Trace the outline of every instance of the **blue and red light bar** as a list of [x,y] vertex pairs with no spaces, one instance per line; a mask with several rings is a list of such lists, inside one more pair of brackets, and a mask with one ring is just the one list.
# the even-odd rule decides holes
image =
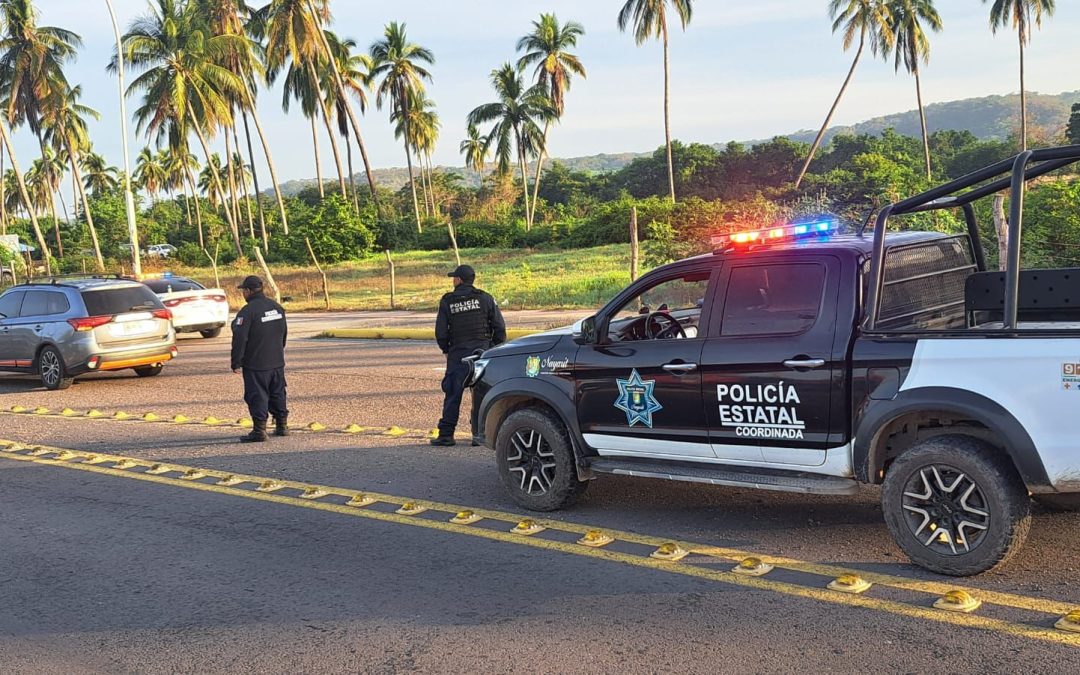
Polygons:
[[821,237],[834,233],[838,228],[838,222],[830,220],[805,223],[800,223],[748,231],[731,233],[711,238],[713,246],[719,249],[724,249],[734,246],[745,246],[790,240],[814,236]]

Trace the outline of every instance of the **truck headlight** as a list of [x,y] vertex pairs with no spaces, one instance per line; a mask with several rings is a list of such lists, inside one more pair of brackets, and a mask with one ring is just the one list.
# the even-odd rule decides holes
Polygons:
[[466,381],[466,386],[473,386],[481,379],[485,370],[491,360],[471,357],[464,360],[470,363],[470,374]]

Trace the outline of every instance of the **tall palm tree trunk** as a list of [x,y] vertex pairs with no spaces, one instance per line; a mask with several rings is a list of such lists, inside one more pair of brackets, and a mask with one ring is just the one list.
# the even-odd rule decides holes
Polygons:
[[529,219],[535,223],[535,212],[537,207],[540,182],[542,169],[546,154],[546,147],[550,126],[550,120],[545,120],[545,125],[543,135],[543,145],[539,153],[534,181],[534,188],[532,202],[532,212]]
[[517,140],[519,163],[523,185],[524,201],[526,220],[526,230],[530,231],[532,225],[529,192],[529,188],[527,179],[526,156],[522,136],[519,130],[515,129]]
[[342,197],[347,200],[347,189],[344,174],[344,169],[342,164],[338,142],[331,123],[326,114],[324,108],[324,114],[323,116],[324,124],[330,140],[331,148],[339,181],[339,186]]
[[[240,192],[246,212],[249,234],[250,238],[254,240],[256,237],[253,213],[251,203],[248,192],[247,180],[241,158],[241,164],[238,181]],[[242,157],[237,128],[234,122],[232,126],[233,138],[236,156]],[[254,172],[254,167],[252,164],[252,172]]]
[[197,225],[198,241],[200,249],[205,249],[204,229],[202,220],[200,199],[194,176],[191,171],[190,167],[185,166],[185,173],[195,206],[196,221]]
[[243,224],[241,210],[238,197],[238,192],[235,177],[235,164],[228,127],[224,127],[223,131],[225,139],[225,146],[226,158],[225,169],[227,173],[228,193],[226,196],[226,200],[233,212],[233,216],[234,220],[237,224],[238,232]]
[[661,23],[663,42],[664,91],[664,104],[665,136],[670,198],[673,203],[676,201],[674,179],[672,146],[670,126],[670,73],[669,50],[669,35],[666,19],[662,19]]
[[242,110],[242,118],[245,131],[246,142],[251,169],[253,182],[254,194],[260,226],[260,232],[263,242],[264,251],[268,251],[268,241],[264,210],[259,186],[258,173],[256,166],[251,139],[246,110]]
[[310,119],[312,135],[313,147],[318,188],[320,199],[325,199],[325,193],[321,168],[321,161],[318,138],[316,120],[314,114]]
[[5,182],[6,171],[5,166],[6,152],[2,145],[0,145],[0,235],[7,235],[7,226],[6,191],[6,180]]
[[278,206],[279,212],[282,222],[283,234],[288,235],[289,233],[288,220],[284,200],[276,174],[276,171],[272,156],[267,139],[263,131],[260,119],[257,112],[254,99],[249,92],[248,108],[263,148],[264,155],[266,158]]
[[915,68],[914,72],[917,94],[917,99],[919,110],[926,170],[927,180],[932,180],[932,174],[930,153],[928,137],[928,131],[925,113],[921,93],[921,82],[918,68]]
[[99,271],[104,271],[104,262],[100,247],[98,235],[96,230],[87,196],[84,188],[78,161],[70,137],[66,139],[70,162],[73,173],[73,181],[77,187],[78,195],[82,203],[92,241],[95,258]]
[[1026,151],[1028,138],[1027,129],[1027,115],[1026,98],[1025,75],[1025,59],[1024,38],[1022,30],[1018,32],[1019,37],[1020,59],[1020,90],[1021,112],[1021,152]]
[[186,223],[189,229],[190,230],[194,229],[194,225],[192,217],[192,213],[190,201],[188,194],[186,185],[181,185],[181,191],[184,202],[186,218]]
[[[322,55],[329,64],[338,97],[342,102],[357,142],[365,168],[373,202],[378,206],[378,197],[373,173],[360,130],[359,123],[338,69],[327,36],[321,28],[317,31],[323,51]],[[307,0],[308,11],[314,16],[320,15],[312,0]]]
[[410,125],[408,119],[407,103],[403,102],[400,103],[400,108],[404,122],[404,144],[406,152],[412,198],[416,223],[418,227],[418,232],[422,232],[422,225],[419,210],[419,205],[416,191],[414,171],[412,161],[412,153],[409,141],[410,135]]
[[353,166],[353,159],[350,140],[346,132],[343,136],[345,143],[347,158],[349,178],[350,188],[352,195],[352,199],[355,211],[359,214],[359,207],[358,198],[355,181],[355,176]]
[[423,153],[417,149],[417,159],[420,165],[421,183],[424,198],[425,208],[425,214],[431,218],[433,214],[430,183]]
[[431,203],[431,210],[434,217],[438,218],[440,214],[437,207],[434,190],[434,183],[432,158],[430,153],[425,153],[425,159],[427,168],[428,180],[428,187]]
[[[197,123],[193,123],[192,126],[203,150],[208,168],[217,191],[223,201],[227,200],[227,194],[222,183],[217,167],[212,163],[210,151],[203,132]],[[238,256],[243,257],[244,253],[240,242],[238,225],[233,218],[232,213],[226,204],[225,211],[236,248]],[[188,113],[192,120],[197,119],[188,103]]]
[[819,148],[837,109],[852,79],[861,58],[865,45],[865,29],[861,32],[858,48],[851,66],[839,92],[825,120],[814,141],[795,183],[795,190],[799,188]]
[[54,234],[56,238],[56,243],[58,255],[58,258],[62,259],[65,258],[59,226],[59,220],[53,196],[50,191],[48,198],[49,211],[54,225]]

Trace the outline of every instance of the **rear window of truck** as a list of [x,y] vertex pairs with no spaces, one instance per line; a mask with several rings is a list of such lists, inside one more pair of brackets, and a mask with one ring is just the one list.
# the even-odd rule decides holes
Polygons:
[[157,296],[146,286],[141,284],[122,287],[83,291],[81,295],[86,306],[88,316],[96,316],[115,315],[135,311],[150,311],[164,308]]
[[[883,285],[880,298],[877,327],[884,330],[942,330],[966,327],[965,302],[965,282],[976,270],[968,238],[963,235],[889,248],[885,256]],[[870,271],[870,260],[864,264],[864,298],[868,290]]]

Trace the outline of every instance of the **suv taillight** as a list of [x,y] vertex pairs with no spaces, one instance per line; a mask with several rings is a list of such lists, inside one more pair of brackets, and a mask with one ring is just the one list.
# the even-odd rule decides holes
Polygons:
[[213,295],[211,299],[217,302],[227,302],[228,298],[224,295]]
[[88,332],[100,326],[110,323],[115,318],[112,316],[97,316],[95,317],[80,318],[74,319],[69,319],[68,322],[76,332]]
[[172,314],[170,310],[166,309],[159,309],[161,310],[156,310],[152,313],[155,318],[166,320],[172,320]]

